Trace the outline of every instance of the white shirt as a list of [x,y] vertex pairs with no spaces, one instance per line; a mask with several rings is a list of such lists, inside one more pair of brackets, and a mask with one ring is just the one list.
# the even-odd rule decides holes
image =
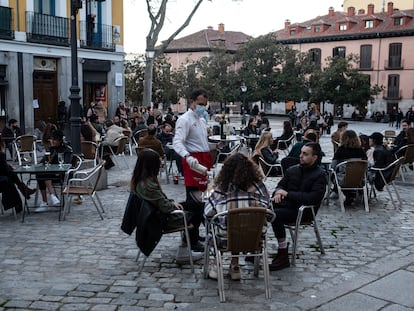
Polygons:
[[175,135],[173,141],[173,146],[175,151],[182,157],[183,157],[193,152],[209,152],[209,146],[207,136],[208,135],[207,128],[207,124],[206,120],[202,117],[200,118],[191,108],[189,110],[177,119],[175,130]]

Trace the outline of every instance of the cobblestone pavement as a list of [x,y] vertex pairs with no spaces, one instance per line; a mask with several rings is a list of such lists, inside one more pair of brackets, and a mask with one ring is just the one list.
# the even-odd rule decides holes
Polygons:
[[[112,168],[108,173],[109,188],[98,192],[105,206],[105,220],[101,220],[87,197],[82,205],[75,205],[65,221],[58,221],[58,214],[53,212],[28,215],[23,224],[8,212],[0,216],[0,310],[165,310],[181,309],[204,310],[211,309],[232,310],[236,307],[244,310],[414,310],[414,298],[411,291],[414,286],[414,214],[413,175],[411,171],[410,184],[397,184],[403,203],[401,208],[394,210],[386,191],[378,193],[378,200],[370,202],[371,212],[366,214],[361,203],[341,213],[337,200],[331,200],[329,205],[323,205],[318,214],[322,239],[327,253],[322,256],[315,247],[315,239],[312,229],[303,230],[299,239],[297,266],[271,273],[272,300],[265,300],[263,274],[255,279],[251,265],[242,265],[242,280],[238,283],[225,278],[227,303],[220,303],[217,290],[217,281],[203,279],[201,262],[197,262],[195,275],[191,274],[190,265],[177,265],[174,260],[179,242],[179,235],[172,234],[164,236],[148,260],[142,273],[138,274],[135,259],[137,249],[135,245],[134,236],[127,236],[119,229],[128,195],[128,183],[135,158],[127,157],[130,165],[129,169]],[[161,178],[164,189],[168,196],[179,201],[184,199],[185,193],[181,179],[179,185],[167,184]],[[356,123],[349,126],[358,132],[370,133],[375,130],[389,129],[387,125],[371,123]],[[325,135],[320,141],[328,156],[333,151],[329,137]],[[270,257],[278,250],[275,239],[270,236]],[[273,190],[277,181],[270,178],[266,181],[269,191]],[[272,128],[281,128],[281,119],[275,119],[271,121]]]

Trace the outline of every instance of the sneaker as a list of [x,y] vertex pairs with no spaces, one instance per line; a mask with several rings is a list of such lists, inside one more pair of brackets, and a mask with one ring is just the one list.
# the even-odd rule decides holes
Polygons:
[[230,266],[230,275],[232,280],[239,280],[241,279],[241,275],[240,268],[239,266]]
[[212,279],[217,280],[218,276],[218,272],[217,267],[215,264],[211,264],[213,265],[210,265],[208,275],[210,279]]
[[45,212],[49,210],[48,204],[47,203],[42,201],[39,205],[40,206],[33,211],[35,212]]
[[49,206],[50,204],[51,206],[60,204],[60,200],[53,194],[51,194],[48,199]]

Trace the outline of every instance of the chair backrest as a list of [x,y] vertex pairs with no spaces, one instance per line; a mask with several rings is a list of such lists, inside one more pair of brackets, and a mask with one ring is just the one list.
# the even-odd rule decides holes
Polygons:
[[409,164],[413,162],[414,160],[414,144],[409,144],[408,146],[407,144],[406,150],[404,155],[404,159],[402,164]]
[[368,166],[368,161],[366,160],[356,160],[353,159],[346,161],[345,168],[345,174],[343,182],[341,186],[344,188],[354,188],[361,187],[364,185],[365,181],[366,173]]
[[288,149],[293,143],[296,136],[294,132],[288,139],[284,140],[278,140],[276,148],[282,150]]
[[128,144],[128,140],[129,140],[128,136],[123,136],[118,139],[118,144],[116,154],[120,154],[124,153],[125,149],[125,145]]
[[333,149],[334,154],[337,150],[340,144],[339,142],[332,139],[331,142],[332,140],[333,148]]
[[228,210],[227,227],[227,235],[228,239],[227,246],[227,251],[238,252],[256,252],[260,250],[261,246],[263,227],[266,221],[266,209],[262,207],[251,207],[247,208],[239,208]]
[[96,178],[93,187],[93,192],[95,192],[99,182],[100,178],[101,178],[105,163],[105,161],[103,161],[98,165],[97,165],[95,169],[91,174],[89,177],[92,178],[95,174],[96,176]]
[[142,129],[138,131],[134,134],[134,137],[137,143],[138,141],[139,143],[139,138],[143,137],[148,135],[148,129]]
[[95,159],[96,157],[97,148],[97,144],[91,141],[82,141],[81,144],[81,151],[85,159]]
[[16,140],[20,145],[19,150],[21,152],[26,152],[33,151],[35,147],[34,144],[35,140],[36,142],[36,137],[33,135],[24,135],[17,137]]
[[396,131],[394,130],[385,130],[384,133],[384,137],[387,138],[392,138],[396,136]]

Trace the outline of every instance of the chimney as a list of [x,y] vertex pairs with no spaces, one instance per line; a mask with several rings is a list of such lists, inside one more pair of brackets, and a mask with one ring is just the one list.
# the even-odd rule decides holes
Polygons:
[[221,22],[218,26],[218,32],[220,33],[224,33],[224,24],[222,23]]
[[358,12],[359,15],[364,15],[365,14],[365,10],[363,9],[359,9]]
[[287,29],[290,25],[291,23],[289,19],[286,19],[284,25],[285,25],[285,29]]
[[213,27],[212,26],[208,26],[207,29],[209,30],[213,30]]
[[329,7],[329,11],[328,16],[334,16],[335,14],[334,8],[333,7]]
[[368,8],[367,14],[369,15],[373,15],[374,13],[374,4],[370,4],[369,3]]
[[347,11],[348,17],[353,17],[355,14],[355,7],[351,7],[353,6],[347,8],[349,9]]
[[393,6],[393,2],[388,2],[387,5],[387,15],[392,15],[394,10]]

